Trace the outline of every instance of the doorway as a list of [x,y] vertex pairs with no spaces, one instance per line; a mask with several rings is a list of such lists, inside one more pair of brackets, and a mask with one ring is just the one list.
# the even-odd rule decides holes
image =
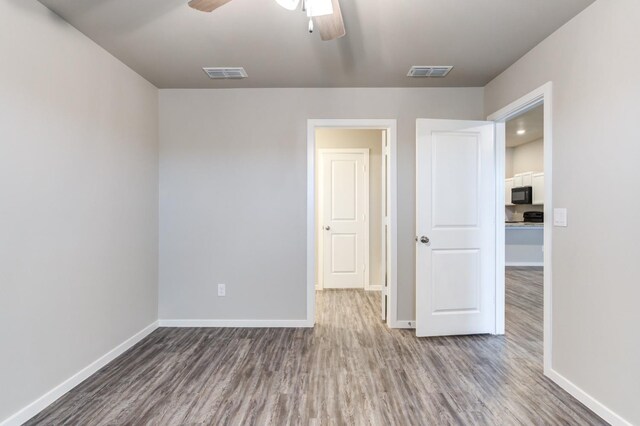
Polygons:
[[544,105],[542,104],[509,119],[505,123],[505,220],[505,269],[497,272],[505,275],[505,333],[515,339],[524,338],[529,342],[529,354],[534,362],[542,360],[543,339],[544,281],[543,277],[544,229]]
[[310,327],[315,323],[315,308],[316,290],[336,288],[356,288],[380,292],[380,315],[389,327],[395,327],[397,321],[395,305],[396,295],[396,163],[396,120],[308,120],[307,145],[308,154],[307,245],[307,320]]
[[[507,267],[543,267],[544,184],[544,105],[540,105],[506,121],[505,126],[505,220],[505,263]],[[511,196],[515,191],[516,197]]]
[[[497,203],[496,208],[496,334],[505,334],[505,302],[506,292],[505,277],[508,260],[512,267],[523,267],[540,266],[540,258],[518,258],[513,256],[529,256],[535,254],[535,244],[526,244],[528,252],[508,253],[507,243],[519,241],[514,237],[506,238],[507,221],[524,221],[524,211],[542,211],[543,217],[541,244],[543,273],[542,291],[543,369],[545,375],[549,376],[551,372],[552,346],[551,324],[552,302],[552,223],[553,217],[552,192],[552,84],[549,82],[502,109],[489,116],[488,119],[496,122],[496,169],[497,173],[496,186]],[[529,151],[542,150],[542,169],[535,173],[531,170],[514,170],[513,157],[509,170],[507,150],[507,137],[509,122],[515,133],[514,137],[526,135],[527,129],[512,124],[523,124],[527,121],[517,121],[527,116],[538,116],[538,124],[542,127],[541,142],[532,141],[538,146],[529,146]],[[531,203],[511,206],[510,186],[530,186],[532,190]],[[534,185],[538,193],[534,201]],[[538,207],[534,209],[534,202]],[[536,167],[540,168],[539,161]]]

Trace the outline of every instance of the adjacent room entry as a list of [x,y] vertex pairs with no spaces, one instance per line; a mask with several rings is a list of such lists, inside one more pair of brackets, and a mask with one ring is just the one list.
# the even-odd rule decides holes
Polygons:
[[316,290],[339,289],[381,290],[386,279],[386,250],[385,200],[386,196],[385,171],[387,132],[383,129],[319,127],[315,131],[315,175],[317,184],[315,190]]
[[321,242],[322,288],[326,289],[347,288],[364,288],[369,281],[369,149],[343,148],[345,149],[319,149],[320,166],[319,171],[319,208],[321,229],[320,238]]
[[[356,304],[380,304],[380,319],[391,327],[400,327],[397,317],[397,208],[396,119],[309,119],[307,125],[307,320],[310,327],[316,323],[316,300],[320,300],[320,307],[326,307],[327,300],[342,301],[357,311]],[[326,320],[328,311],[322,308],[319,318]]]

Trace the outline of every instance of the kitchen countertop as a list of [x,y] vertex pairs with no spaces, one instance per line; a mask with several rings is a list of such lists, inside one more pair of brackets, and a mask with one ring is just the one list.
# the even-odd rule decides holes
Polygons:
[[523,229],[521,228],[534,229],[543,229],[544,227],[544,223],[532,222],[506,222],[505,224],[506,228],[518,228]]

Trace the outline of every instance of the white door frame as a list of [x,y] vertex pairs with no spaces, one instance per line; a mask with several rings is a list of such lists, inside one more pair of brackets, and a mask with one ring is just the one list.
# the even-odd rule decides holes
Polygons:
[[[370,150],[366,148],[328,148],[316,150],[320,153],[320,162],[323,159],[322,154],[338,153],[343,154],[362,154],[364,157],[365,170],[364,187],[365,208],[366,212],[364,228],[364,244],[365,248],[364,255],[365,266],[364,277],[364,290],[371,290],[370,273],[370,242],[369,238],[370,214],[370,193],[369,176],[370,172],[369,167]],[[318,258],[318,281],[316,284],[316,290],[324,290],[324,233],[319,231]],[[323,182],[324,182],[322,171],[324,169],[321,163],[319,174],[319,181],[317,186],[319,193],[317,210],[320,221],[320,228],[324,227],[322,213],[324,210],[324,200],[323,195],[325,190]]]
[[315,175],[315,161],[316,143],[315,136],[317,128],[372,129],[386,130],[388,143],[388,172],[386,176],[388,190],[386,194],[387,203],[389,208],[387,240],[388,276],[388,290],[387,305],[388,319],[387,323],[390,328],[398,328],[397,311],[397,159],[397,119],[308,119],[307,124],[307,315],[306,322],[308,327],[313,327],[315,323],[316,236],[315,215],[315,192],[316,188]]
[[495,334],[505,334],[505,211],[504,206],[505,152],[506,148],[505,125],[506,121],[529,110],[544,104],[544,149],[545,196],[544,203],[544,285],[543,346],[544,374],[548,376],[551,371],[552,353],[552,219],[553,215],[552,196],[552,144],[553,140],[552,125],[552,82],[549,82],[489,116],[488,120],[496,122],[496,257],[496,329]]

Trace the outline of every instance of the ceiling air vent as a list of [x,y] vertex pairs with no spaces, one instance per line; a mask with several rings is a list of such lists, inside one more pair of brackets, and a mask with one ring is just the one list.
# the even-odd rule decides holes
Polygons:
[[205,67],[203,69],[208,76],[212,79],[241,79],[249,77],[243,67]]
[[412,77],[429,77],[438,78],[445,77],[451,70],[454,66],[412,66],[408,72],[407,76]]

